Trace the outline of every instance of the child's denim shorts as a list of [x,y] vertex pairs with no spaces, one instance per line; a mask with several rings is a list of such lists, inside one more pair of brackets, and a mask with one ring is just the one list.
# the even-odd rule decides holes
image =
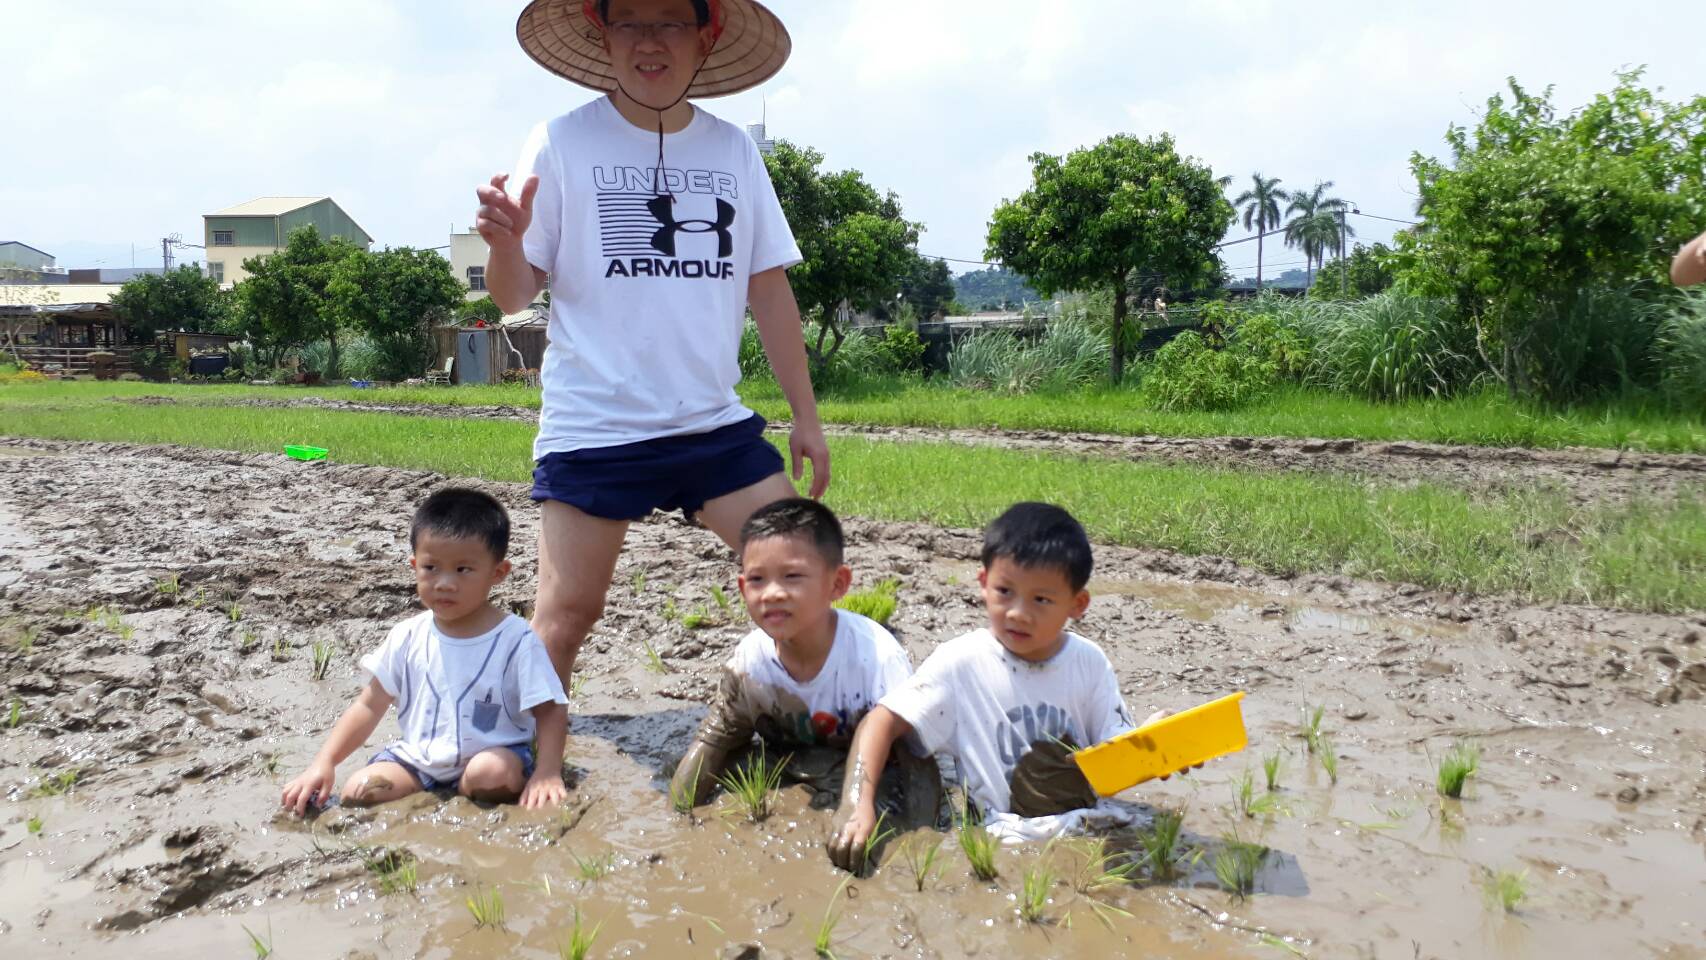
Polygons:
[[[401,766],[416,778],[422,790],[426,791],[445,790],[455,790],[459,787],[460,777],[445,781],[430,776],[396,754],[388,747],[371,756],[369,763],[390,762]],[[531,777],[536,764],[530,746],[525,744],[516,744],[502,748],[513,752],[522,760],[524,781]]]
[[566,503],[592,516],[614,520],[642,520],[654,510],[681,510],[690,521],[707,502],[753,485],[783,470],[782,456],[763,436],[766,421],[756,414],[745,420],[704,433],[666,437],[616,446],[547,454],[537,462],[531,496],[536,501],[554,500]]

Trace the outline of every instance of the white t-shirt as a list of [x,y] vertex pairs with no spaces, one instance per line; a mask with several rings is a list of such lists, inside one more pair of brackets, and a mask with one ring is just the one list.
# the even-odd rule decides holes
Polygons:
[[987,628],[964,634],[937,647],[906,685],[882,699],[882,704],[908,722],[926,752],[951,754],[959,765],[966,791],[984,812],[1010,812],[1011,781],[1017,763],[1038,742],[1056,738],[1081,747],[1093,745],[1134,727],[1108,658],[1095,643],[1069,632],[1060,651],[1046,662],[1034,663],[1012,655]]
[[467,639],[448,637],[438,630],[430,610],[395,625],[381,647],[361,659],[361,664],[395,700],[402,741],[389,746],[396,754],[432,778],[448,781],[457,778],[473,756],[488,748],[530,744],[536,726],[530,709],[546,702],[568,703],[565,693],[543,645],[524,620],[512,614],[487,634]]
[[802,260],[756,145],[742,130],[697,108],[688,127],[664,138],[664,184],[676,199],[658,198],[658,134],[630,124],[605,97],[533,129],[515,169],[518,183],[534,173],[540,181],[523,247],[528,262],[550,275],[551,309],[544,366],[542,411],[533,455],[618,445],[666,436],[706,432],[751,417],[733,390],[739,379],[738,350],[751,275]]
[[700,732],[700,739],[731,749],[746,742],[755,731],[772,740],[801,745],[846,744],[867,712],[889,692],[901,686],[911,674],[911,664],[903,648],[883,626],[857,613],[835,610],[837,625],[830,653],[818,675],[803,683],[793,678],[780,661],[775,640],[758,628],[744,637],[728,661],[718,699]]

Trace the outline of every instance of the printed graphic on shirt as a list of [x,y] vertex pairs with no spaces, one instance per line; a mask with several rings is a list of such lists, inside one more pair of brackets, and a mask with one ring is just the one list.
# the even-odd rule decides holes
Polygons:
[[796,710],[787,710],[778,705],[776,709],[755,719],[755,731],[766,740],[779,743],[806,745],[844,744],[850,741],[853,730],[866,712],[861,708],[856,713],[839,707],[833,711],[821,710],[812,713]]
[[1010,772],[1035,742],[1054,740],[1075,742],[1078,738],[1072,727],[1071,717],[1061,708],[1045,702],[1034,706],[1026,705],[1009,709],[996,735],[996,739],[1002,764]]
[[734,226],[738,210],[731,201],[739,199],[739,182],[733,174],[712,170],[663,168],[663,190],[658,190],[658,170],[629,166],[593,166],[602,254],[607,260],[604,277],[644,277],[721,280],[733,280]]

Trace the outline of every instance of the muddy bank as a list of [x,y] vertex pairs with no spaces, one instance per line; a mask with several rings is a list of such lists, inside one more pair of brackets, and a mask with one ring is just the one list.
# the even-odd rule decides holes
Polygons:
[[[1073,888],[1080,855],[1064,847],[1047,853],[1060,876],[1039,926],[1018,921],[1014,897],[1038,852],[1002,852],[995,884],[976,883],[948,837],[939,874],[919,894],[897,845],[835,900],[839,880],[819,852],[834,797],[792,785],[767,823],[754,826],[712,804],[692,823],[668,812],[661,770],[702,714],[723,657],[745,629],[738,611],[718,612],[709,588],[733,588],[732,562],[709,534],[665,518],[634,526],[603,623],[583,655],[569,748],[571,803],[552,815],[421,795],[374,811],[335,810],[306,825],[274,814],[277,797],[361,683],[354,660],[414,607],[406,560],[406,520],[419,496],[444,481],[433,474],[174,448],[0,441],[0,718],[17,701],[21,722],[0,732],[0,947],[9,956],[248,955],[246,926],[288,956],[554,956],[578,910],[604,925],[594,955],[712,956],[760,942],[769,956],[809,957],[826,908],[839,904],[833,943],[839,956],[1283,956],[1256,931],[1270,931],[1310,957],[1566,957],[1620,950],[1665,957],[1706,957],[1706,621],[1563,605],[1532,606],[1331,577],[1275,579],[1215,559],[1101,547],[1086,632],[1109,650],[1133,710],[1178,709],[1242,688],[1252,748],[1182,781],[1142,786],[1125,796],[1141,810],[1182,804],[1189,858],[1180,877],[1093,896]],[[974,532],[850,520],[856,583],[901,578],[896,632],[917,662],[940,640],[978,624]],[[1251,899],[1236,901],[1216,889],[1211,860],[1231,832],[1271,847]],[[516,521],[516,571],[501,596],[520,609],[532,594],[537,513],[520,485],[483,485],[508,502]],[[1483,768],[1460,803],[1435,797],[1432,761],[1459,738],[1480,744]],[[1233,810],[1234,780],[1274,752],[1283,758],[1276,801],[1253,818]],[[418,863],[416,892],[385,894],[361,858],[371,844],[405,852]],[[1335,785],[1300,745],[1298,713],[1320,704],[1340,762]],[[1488,870],[1526,871],[1529,896],[1510,917],[1482,905]],[[463,901],[493,888],[505,899],[506,928],[476,930]],[[325,678],[313,677],[314,646],[332,652]],[[680,617],[703,609],[712,625],[689,631]],[[641,637],[658,649],[666,672],[651,670]],[[1130,914],[1098,913],[1091,898]]]
[[[1706,494],[1706,455],[1666,454],[1590,448],[1539,449],[1468,446],[1402,441],[1257,437],[1175,438],[1025,430],[921,428],[829,424],[829,434],[906,442],[937,442],[986,445],[1012,449],[1116,458],[1134,462],[1179,463],[1238,470],[1277,470],[1337,474],[1403,484],[1426,481],[1482,491],[1503,491],[1541,487],[1560,490],[1577,504],[1620,502],[1636,498],[1664,500]],[[537,422],[538,410],[503,405],[475,406],[369,403],[311,397],[292,399],[247,398],[233,403],[246,406],[284,407]],[[126,399],[126,403],[173,404],[179,401],[162,396]],[[773,429],[786,430],[786,422],[773,425]]]

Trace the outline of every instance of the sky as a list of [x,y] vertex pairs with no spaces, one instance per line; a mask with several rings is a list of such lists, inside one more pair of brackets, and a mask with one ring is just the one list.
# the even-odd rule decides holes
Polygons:
[[[829,169],[858,168],[878,188],[897,192],[908,218],[923,222],[922,253],[982,261],[991,210],[1027,189],[1033,152],[1066,153],[1117,133],[1174,135],[1179,150],[1234,178],[1234,196],[1256,171],[1298,188],[1324,180],[1367,215],[1413,217],[1412,151],[1442,156],[1448,125],[1469,123],[1511,75],[1533,91],[1555,84],[1556,104],[1569,110],[1612,86],[1616,70],[1646,65],[1648,81],[1675,101],[1706,93],[1706,11],[1696,2],[1408,2],[1057,0],[773,0],[794,41],[787,67],[758,90],[700,104],[740,126],[767,114],[771,136],[819,149]],[[540,69],[522,52],[513,35],[521,0],[207,0],[148,5],[127,0],[0,0],[0,53],[8,102],[0,130],[0,240],[17,239],[57,255],[60,267],[159,265],[161,236],[200,242],[203,214],[263,195],[331,195],[380,245],[439,246],[472,223],[475,186],[512,166],[529,127],[595,96]],[[1233,275],[1253,274],[1256,244],[1244,242],[1223,253]],[[1352,216],[1359,239],[1386,241],[1397,223]],[[1301,264],[1301,254],[1267,245],[1269,275]]]

